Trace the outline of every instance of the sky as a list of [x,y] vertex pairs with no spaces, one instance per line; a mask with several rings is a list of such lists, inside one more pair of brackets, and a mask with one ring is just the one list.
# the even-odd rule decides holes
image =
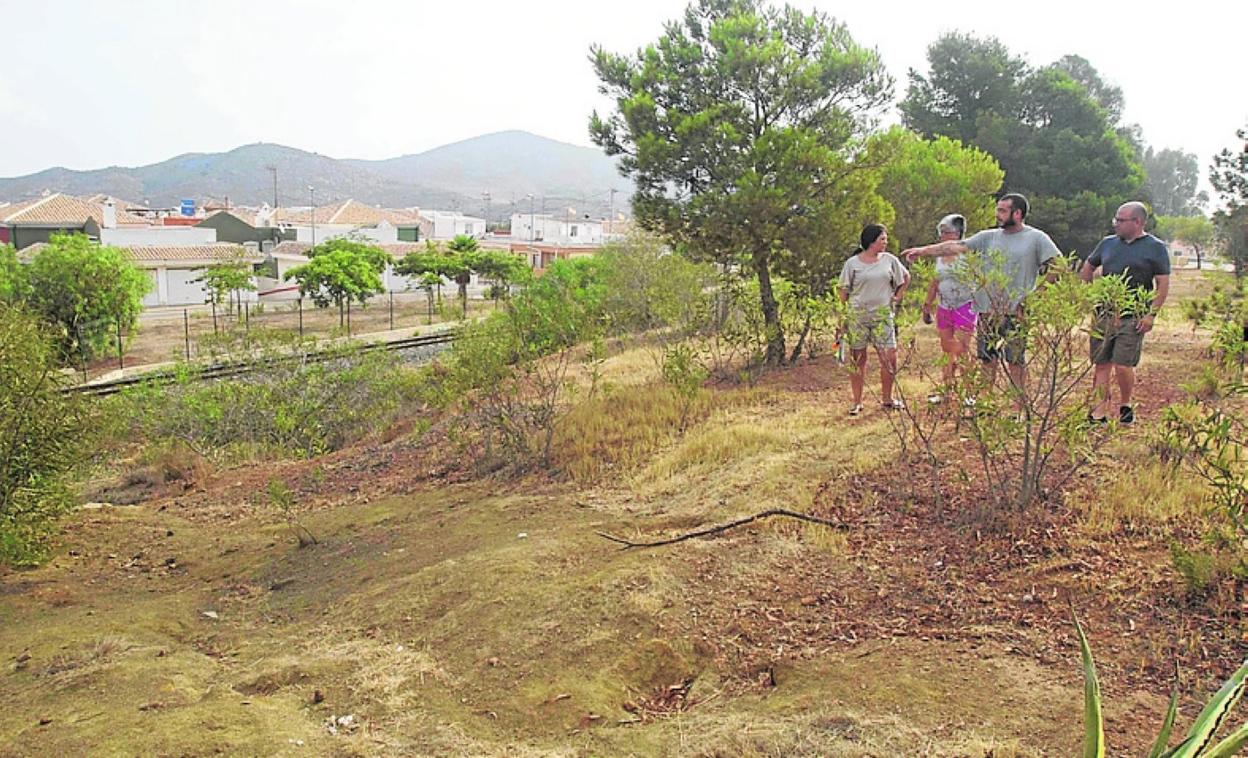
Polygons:
[[[278,143],[339,158],[390,158],[497,131],[520,129],[574,144],[589,145],[587,122],[591,110],[610,111],[587,59],[591,44],[627,54],[660,37],[664,22],[679,18],[686,4],[679,0],[554,0],[549,2],[384,0],[216,0],[206,3],[135,0],[112,4],[89,0],[0,0],[0,178],[23,175],[54,166],[81,169],[152,164],[185,152],[216,152],[255,142]],[[904,95],[908,68],[926,69],[925,48],[943,32],[958,31],[999,38],[1012,52],[1039,66],[1071,52],[1083,56],[1125,94],[1125,122],[1140,124],[1147,144],[1195,153],[1203,170],[1221,148],[1236,146],[1235,130],[1248,124],[1248,88],[1243,55],[1247,0],[1189,0],[1179,3],[1110,3],[1099,0],[1000,3],[947,0],[926,3],[796,0],[802,10],[816,8],[844,22],[857,42],[877,49],[896,80],[897,99]],[[898,120],[892,103],[880,103],[884,122]]]

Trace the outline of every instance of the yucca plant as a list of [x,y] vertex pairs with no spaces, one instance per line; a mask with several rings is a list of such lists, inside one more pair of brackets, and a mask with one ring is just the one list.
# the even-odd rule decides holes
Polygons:
[[[1248,660],[1223,685],[1204,707],[1182,741],[1174,747],[1168,747],[1176,716],[1178,693],[1177,686],[1172,693],[1160,733],[1148,754],[1148,758],[1227,758],[1238,755],[1248,743],[1248,722],[1241,726],[1220,742],[1212,744],[1217,731],[1242,695],[1248,680]],[[1083,757],[1088,758],[1104,758],[1106,751],[1100,691],[1091,651],[1082,627],[1075,616],[1074,621],[1080,644],[1085,683],[1084,716],[1085,735]]]

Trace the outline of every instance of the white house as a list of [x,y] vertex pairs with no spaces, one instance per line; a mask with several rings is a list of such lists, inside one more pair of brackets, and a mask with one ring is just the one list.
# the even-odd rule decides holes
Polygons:
[[[210,298],[202,283],[196,281],[208,266],[227,261],[240,260],[254,266],[263,259],[256,251],[237,245],[226,243],[221,244],[190,246],[168,246],[144,245],[122,246],[133,262],[152,278],[154,285],[143,301],[144,306],[168,306],[202,304]],[[256,300],[256,292],[243,292],[243,300]]]
[[465,235],[478,239],[484,238],[486,233],[486,220],[456,212],[423,210],[419,214],[430,222],[432,230],[431,239],[442,240],[452,239],[456,236]]
[[557,245],[596,245],[604,243],[603,222],[570,213],[564,215],[515,213],[511,217],[511,241],[516,242],[541,242]]

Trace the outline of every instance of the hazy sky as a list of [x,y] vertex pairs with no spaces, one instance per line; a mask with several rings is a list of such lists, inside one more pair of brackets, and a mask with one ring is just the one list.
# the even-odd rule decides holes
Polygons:
[[[78,169],[154,163],[184,152],[221,151],[254,141],[274,142],[337,157],[385,159],[490,132],[518,128],[571,143],[589,145],[586,123],[591,109],[606,106],[586,57],[591,43],[628,53],[660,36],[663,22],[678,17],[686,3],[675,0],[520,2],[338,0],[215,2],[44,0],[0,0],[0,176],[22,175],[57,165]],[[1234,144],[1234,130],[1248,123],[1248,96],[1243,33],[1248,15],[1246,0],[1110,3],[1098,0],[1001,3],[950,0],[928,3],[803,0],[798,7],[818,8],[846,22],[857,41],[878,48],[903,95],[909,66],[925,70],[925,47],[942,32],[958,30],[997,37],[1033,64],[1048,63],[1069,52],[1081,55],[1125,92],[1125,121],[1139,123],[1149,144],[1195,152],[1203,169],[1215,151]]]

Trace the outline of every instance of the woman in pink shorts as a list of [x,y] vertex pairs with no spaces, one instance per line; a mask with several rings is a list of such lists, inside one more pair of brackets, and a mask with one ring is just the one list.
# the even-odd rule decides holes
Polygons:
[[[946,357],[942,372],[945,392],[952,387],[961,358],[969,351],[970,341],[976,330],[977,316],[974,306],[974,290],[959,280],[957,262],[958,254],[937,258],[935,265],[936,274],[932,280],[923,309],[924,322],[932,323],[932,306],[939,301],[935,311],[935,320],[942,349]],[[941,219],[937,227],[940,241],[963,239],[966,223],[964,217],[958,214],[950,214]],[[939,392],[928,398],[933,402],[939,402],[944,398]]]

